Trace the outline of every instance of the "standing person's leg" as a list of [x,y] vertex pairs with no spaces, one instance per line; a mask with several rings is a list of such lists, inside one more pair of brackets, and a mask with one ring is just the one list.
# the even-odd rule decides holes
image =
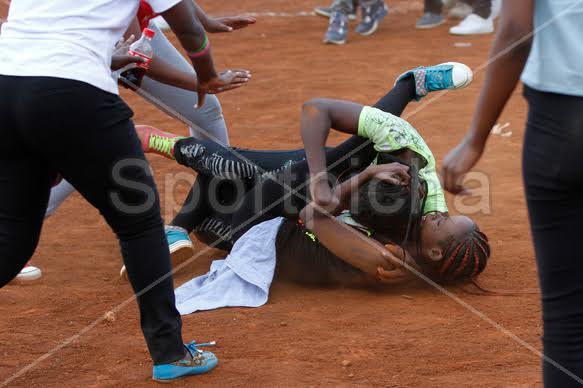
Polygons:
[[445,22],[445,18],[442,14],[443,10],[443,0],[424,0],[424,12],[423,16],[416,21],[416,29],[427,29],[437,27]]
[[[580,167],[583,148],[583,119],[580,113],[583,109],[583,98],[571,97],[539,92],[525,87],[525,94],[529,103],[529,113],[524,143],[523,168],[527,201],[540,281],[544,327],[543,342],[544,354],[583,380],[583,283],[581,279],[583,268],[580,245],[581,223],[583,219],[583,171]],[[546,387],[580,387],[574,379],[549,362],[544,362],[543,367],[544,382]]]
[[361,17],[361,21],[355,30],[358,34],[365,36],[371,35],[376,32],[384,18],[388,13],[388,7],[384,1],[385,0],[361,0],[360,3]]
[[475,0],[473,6],[473,13],[485,19],[489,19],[492,14],[492,0]]
[[329,25],[324,37],[323,42],[327,44],[334,44],[341,45],[346,43],[348,32],[348,27],[349,15],[355,13],[354,6],[352,0],[335,0],[331,7],[331,13],[329,21]]
[[[145,76],[141,88],[163,102],[202,129],[205,132],[201,132],[198,128],[190,128],[191,136],[201,139],[210,139],[218,143],[226,145],[229,144],[227,128],[220,103],[218,99],[215,95],[208,95],[204,105],[196,110],[194,106],[198,101],[198,95],[194,92],[182,89],[160,83]],[[149,27],[156,31],[152,45],[156,55],[177,68],[182,71],[191,73],[196,76],[194,69],[181,55],[179,51],[171,44],[162,31],[152,22]]]
[[492,13],[492,0],[474,0],[472,7],[472,13],[466,17],[456,26],[450,28],[450,34],[460,35],[488,34],[494,32],[493,18],[491,17]]
[[[182,359],[186,354],[181,335],[181,320],[175,306],[169,254],[160,213],[158,193],[130,118],[133,113],[118,96],[108,93],[82,82],[52,78],[37,77],[26,81],[22,86],[27,92],[26,98],[21,98],[20,102],[27,110],[26,115],[21,118],[19,125],[28,129],[27,138],[39,151],[41,155],[55,165],[59,172],[94,206],[98,209],[119,238],[122,254],[140,309],[142,330],[156,368]],[[194,366],[191,362],[180,370],[188,374]],[[38,131],[39,123],[43,124],[43,131]],[[84,130],[78,130],[82,124]]]
[[[318,7],[314,8],[314,11],[317,15],[329,18],[331,15],[334,9],[334,4],[335,4],[337,0],[333,0],[331,4],[327,7]],[[358,5],[358,1],[354,0],[352,2],[353,6],[352,13],[349,13],[348,16],[349,20],[355,20],[356,18],[356,8]]]
[[11,90],[11,93],[0,93],[0,135],[2,139],[0,143],[0,288],[12,280],[22,269],[33,254],[38,242],[49,192],[51,177],[47,163],[34,152],[29,150],[18,130],[14,116],[17,108],[14,102],[18,100],[20,90],[15,82],[15,77],[0,76],[0,90]]

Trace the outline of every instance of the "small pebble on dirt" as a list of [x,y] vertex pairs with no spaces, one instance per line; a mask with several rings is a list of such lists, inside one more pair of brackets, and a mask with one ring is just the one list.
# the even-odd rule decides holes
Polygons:
[[353,372],[352,374],[351,372],[348,376],[349,378],[353,378],[354,376]]
[[280,322],[280,326],[284,327],[287,326],[287,322]]
[[346,367],[350,366],[351,365],[351,361],[349,360],[343,360],[342,363],[343,366]]
[[116,320],[116,316],[115,315],[112,311],[109,311],[104,314],[104,316],[105,320],[109,322],[114,322]]

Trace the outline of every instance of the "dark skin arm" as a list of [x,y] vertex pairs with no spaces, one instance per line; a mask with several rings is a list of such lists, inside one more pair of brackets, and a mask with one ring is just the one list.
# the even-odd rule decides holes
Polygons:
[[534,0],[503,1],[501,16],[497,32],[490,55],[491,60],[500,56],[488,66],[486,77],[478,102],[469,131],[464,138],[444,159],[442,170],[444,188],[454,194],[466,194],[470,193],[461,184],[463,176],[477,163],[483,152],[490,132],[515,88],[529,56],[532,40],[534,5]]
[[[312,202],[302,210],[300,216],[308,228],[312,230],[322,244],[338,257],[354,267],[359,269],[368,275],[373,281],[381,281],[392,282],[396,280],[402,280],[406,273],[401,267],[399,256],[394,254],[377,241],[364,236],[343,223],[335,219],[335,217]],[[396,163],[391,163],[379,166],[370,166],[364,171],[352,177],[335,188],[336,197],[340,199],[341,206],[336,210],[343,210],[342,204],[348,205],[352,194],[360,186],[373,178],[390,182],[390,183],[408,185],[410,178],[407,166]]]
[[364,105],[347,101],[327,99],[316,99],[306,102],[303,106],[301,117],[301,131],[310,172],[310,192],[313,199],[318,205],[328,209],[335,209],[338,205],[338,201],[333,194],[327,180],[326,168],[325,145],[331,127],[344,133],[357,134],[359,117]]
[[411,278],[411,274],[402,268],[402,260],[384,246],[375,240],[363,236],[348,226],[340,222],[330,215],[317,210],[317,205],[312,203],[303,209],[300,216],[308,228],[313,231],[323,245],[327,247],[332,253],[352,266],[361,270],[376,282],[391,283],[397,283]]
[[333,193],[334,197],[338,199],[338,207],[329,213],[333,215],[338,215],[342,210],[350,208],[350,202],[353,195],[360,187],[373,178],[396,185],[408,185],[410,181],[410,177],[408,173],[410,167],[397,163],[389,163],[391,164],[375,165],[368,166],[365,170],[360,173],[341,183],[334,188]]
[[244,28],[256,22],[256,19],[250,16],[237,16],[217,18],[209,17],[198,4],[194,3],[197,16],[206,31],[211,33],[230,32],[235,31],[233,30]]
[[238,76],[238,72],[230,70],[220,74],[216,73],[210,47],[202,56],[194,55],[203,45],[206,35],[203,27],[196,14],[198,5],[194,2],[189,0],[183,0],[161,14],[168,23],[177,37],[181,44],[188,54],[198,75],[198,84],[197,88],[198,96],[198,106],[203,106],[206,94],[220,92],[237,88],[244,85],[247,81],[241,82]]
[[[148,72],[148,77],[165,84],[196,92],[198,89],[197,77],[190,73],[182,71],[155,55],[151,62]],[[235,75],[230,88],[225,88],[222,92],[233,88],[241,86],[249,80],[249,73],[244,70],[236,70]],[[139,39],[141,35],[138,19],[134,19],[126,32],[125,37],[128,38],[132,35]]]

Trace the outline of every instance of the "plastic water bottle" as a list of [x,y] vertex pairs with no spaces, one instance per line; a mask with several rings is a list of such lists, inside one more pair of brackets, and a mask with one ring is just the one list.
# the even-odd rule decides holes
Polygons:
[[142,63],[137,63],[135,68],[128,70],[122,74],[131,84],[135,84],[139,87],[145,74],[149,68],[151,62],[154,55],[153,47],[151,42],[155,34],[155,31],[145,28],[142,33],[141,38],[132,44],[130,46],[128,53],[130,55],[142,57],[145,61]]

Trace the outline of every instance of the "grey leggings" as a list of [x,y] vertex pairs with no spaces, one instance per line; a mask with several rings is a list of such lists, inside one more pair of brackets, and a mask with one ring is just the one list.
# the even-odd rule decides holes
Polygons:
[[[204,106],[198,109],[193,109],[198,100],[196,93],[166,85],[145,77],[142,84],[142,89],[159,99],[193,123],[204,130],[204,133],[197,128],[190,128],[190,136],[200,139],[210,139],[218,143],[229,145],[227,127],[222,112],[221,106],[217,97],[213,95],[207,96]],[[183,58],[179,52],[168,40],[163,33],[153,22],[148,26],[156,32],[153,41],[154,52],[158,56],[182,71],[189,72],[195,74],[193,67]],[[47,217],[53,214],[69,195],[76,190],[67,181],[63,181],[52,189],[45,216]]]

